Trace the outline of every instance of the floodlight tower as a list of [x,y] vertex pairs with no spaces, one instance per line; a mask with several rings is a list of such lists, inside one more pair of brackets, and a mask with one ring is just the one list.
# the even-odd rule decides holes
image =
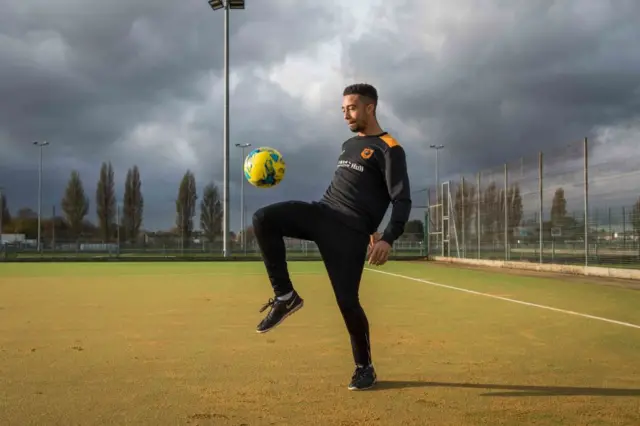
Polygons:
[[229,233],[230,224],[229,191],[229,13],[231,9],[237,10],[241,10],[245,8],[245,0],[209,0],[208,2],[211,8],[215,11],[220,9],[224,9],[224,61],[223,69],[224,79],[224,96],[223,153],[224,162],[223,169],[223,257],[229,257]]
[[37,242],[37,250],[39,254],[41,251],[41,218],[42,196],[42,180],[43,158],[43,148],[49,145],[49,142],[45,141],[34,141],[32,145],[39,147],[39,168],[38,191],[38,219]]
[[[240,206],[241,214],[241,228],[242,244],[243,252],[245,255],[247,250],[246,243],[245,215],[244,184],[245,179],[244,174],[244,167],[241,167],[242,174],[241,185],[241,208]],[[246,143],[242,144],[236,143],[235,146],[241,148],[242,152],[242,161],[244,165],[245,151],[246,148],[251,147],[251,143]]]

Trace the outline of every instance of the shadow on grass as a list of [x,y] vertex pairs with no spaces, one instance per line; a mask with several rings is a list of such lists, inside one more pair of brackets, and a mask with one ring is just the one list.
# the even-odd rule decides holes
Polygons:
[[640,396],[640,389],[601,388],[591,387],[536,386],[524,385],[511,385],[472,383],[456,383],[421,381],[384,381],[380,380],[372,390],[388,390],[410,388],[433,388],[438,387],[493,390],[507,392],[492,392],[482,393],[481,396],[501,396],[505,397],[512,396],[616,396],[621,397]]

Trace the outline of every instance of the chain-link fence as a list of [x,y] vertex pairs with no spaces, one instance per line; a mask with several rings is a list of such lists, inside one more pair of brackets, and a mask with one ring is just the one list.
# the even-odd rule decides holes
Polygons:
[[[148,260],[152,258],[205,260],[224,257],[220,223],[214,223],[215,235],[210,236],[203,221],[183,216],[183,211],[174,200],[167,203],[176,215],[175,224],[164,231],[152,231],[142,228],[137,232],[131,233],[124,206],[118,204],[113,214],[113,221],[106,226],[99,221],[84,220],[76,227],[71,226],[67,213],[55,208],[43,208],[41,217],[28,208],[19,208],[1,218],[5,226],[1,228],[0,261],[40,258],[56,260],[69,259],[107,259],[111,258]],[[395,259],[408,259],[423,258],[427,256],[424,229],[424,210],[426,206],[424,195],[416,194],[416,202],[404,233],[393,246],[390,258]],[[261,256],[250,223],[243,232],[231,232],[229,246],[231,258],[260,260]],[[290,259],[321,259],[317,245],[309,241],[285,238],[287,253]],[[388,210],[386,220],[391,215]],[[250,218],[251,211],[247,211]]]
[[[179,236],[162,234],[148,237],[141,243],[120,242],[114,241],[109,243],[80,239],[76,241],[62,240],[54,240],[43,237],[40,253],[33,244],[19,241],[10,242],[0,246],[0,260],[30,259],[36,257],[41,257],[54,259],[73,258],[83,259],[112,258],[130,259],[160,257],[164,258],[199,259],[205,260],[222,257],[222,243],[218,242],[212,244],[196,237],[189,239],[187,245]],[[422,258],[427,255],[424,234],[420,233],[406,233],[394,244],[390,255],[390,259],[401,259]],[[289,238],[285,238],[285,245],[289,259],[305,258],[314,259],[322,259],[317,244],[310,241]],[[254,238],[249,235],[246,246],[241,240],[235,239],[230,244],[233,257],[257,260],[261,259],[259,248]]]
[[633,158],[614,152],[615,148],[604,142],[593,143],[585,139],[565,146],[552,152],[535,155],[445,182],[438,188],[429,188],[430,194],[436,194],[429,198],[428,252],[430,256],[447,256],[464,258],[628,267],[640,268],[640,171]]
[[[635,158],[628,151],[628,146],[604,140],[596,142],[582,140],[553,150],[538,153],[473,173],[465,173],[436,186],[414,192],[414,207],[404,235],[394,244],[392,258],[398,259],[434,256],[625,267],[640,268],[640,171]],[[165,231],[152,232],[142,228],[132,234],[131,225],[136,219],[121,203],[110,223],[94,223],[87,219],[71,226],[66,212],[43,206],[41,217],[26,207],[8,211],[4,191],[0,196],[0,260],[19,257],[69,257],[80,258],[119,257],[214,258],[223,256],[221,236],[209,237],[194,218],[183,222],[176,219],[176,225]],[[260,255],[249,226],[246,231],[229,236],[232,256],[259,259]],[[287,240],[289,258],[320,258],[314,243],[298,240]],[[175,201],[170,201],[165,207],[182,217]]]

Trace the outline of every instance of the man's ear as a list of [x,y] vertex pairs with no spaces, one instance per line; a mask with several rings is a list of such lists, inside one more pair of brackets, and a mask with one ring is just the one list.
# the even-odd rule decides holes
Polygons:
[[366,109],[369,114],[374,115],[375,115],[375,111],[376,107],[375,103],[370,103],[366,105]]

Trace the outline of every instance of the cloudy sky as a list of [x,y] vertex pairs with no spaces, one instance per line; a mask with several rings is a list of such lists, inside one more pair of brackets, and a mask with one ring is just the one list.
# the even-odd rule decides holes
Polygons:
[[[285,191],[302,200],[319,199],[329,182],[343,141],[351,136],[340,115],[342,89],[349,83],[367,81],[379,88],[381,125],[395,135],[407,151],[416,206],[424,205],[425,193],[417,191],[435,182],[435,155],[429,144],[445,144],[439,158],[442,178],[474,177],[481,168],[500,171],[503,163],[520,165],[520,178],[537,173],[537,152],[543,150],[550,164],[544,171],[575,193],[569,198],[580,206],[580,143],[569,144],[589,136],[595,193],[631,197],[640,180],[634,170],[640,150],[640,25],[640,2],[633,0],[476,0],[397,0],[393,2],[378,0],[247,0],[247,10],[231,12],[231,143],[275,146],[285,156],[288,166],[286,180],[276,189],[260,190],[246,186],[248,213],[264,204],[285,199]],[[44,139],[52,144],[44,150],[44,206],[58,205],[71,169],[78,170],[93,201],[100,162],[111,161],[116,171],[116,184],[120,198],[126,170],[135,164],[140,167],[146,204],[145,226],[150,229],[172,226],[179,179],[188,168],[195,173],[199,191],[211,180],[222,186],[223,58],[223,13],[211,11],[205,0],[56,0],[4,0],[0,20],[0,184],[8,195],[11,208],[37,205],[38,152],[31,142]],[[241,151],[232,146],[231,161],[232,228],[239,228]],[[610,173],[622,173],[627,190],[620,189],[621,180]]]

